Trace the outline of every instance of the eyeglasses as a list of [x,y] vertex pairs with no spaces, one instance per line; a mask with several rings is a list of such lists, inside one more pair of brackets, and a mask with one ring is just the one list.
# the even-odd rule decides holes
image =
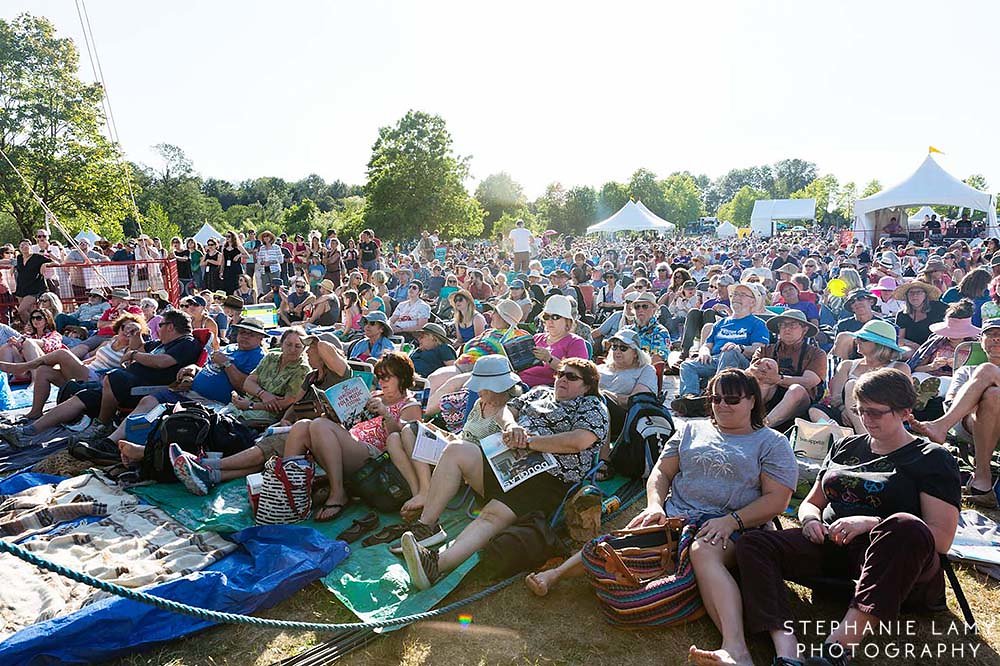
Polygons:
[[565,371],[557,371],[554,375],[558,378],[564,378],[572,382],[578,381],[582,381],[583,377],[579,375]]
[[41,315],[33,315],[29,318],[33,321],[39,320],[44,321],[45,317]]
[[748,396],[740,395],[711,395],[706,398],[713,404],[719,404],[723,402],[728,405],[737,405]]
[[862,417],[866,416],[873,419],[878,419],[894,411],[892,408],[882,410],[873,408],[854,407],[850,410],[856,415]]
[[636,303],[633,307],[638,310],[652,309],[653,305],[649,303]]
[[180,306],[183,309],[185,309],[198,306],[194,303],[185,303]]
[[390,373],[378,373],[377,372],[376,377],[379,381],[387,381],[394,376]]
[[668,271],[665,269],[657,269],[657,272],[660,273],[665,273]]
[[633,348],[623,344],[614,343],[609,346],[613,351],[624,352],[629,350]]
[[546,314],[542,316],[543,321],[557,321],[565,318],[561,316],[556,314]]
[[411,285],[409,288],[409,290],[419,290],[419,287],[416,285]]

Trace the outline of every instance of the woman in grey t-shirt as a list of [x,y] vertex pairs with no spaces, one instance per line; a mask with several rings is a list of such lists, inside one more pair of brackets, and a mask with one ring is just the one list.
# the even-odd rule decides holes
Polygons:
[[[749,654],[736,648],[743,644],[742,601],[738,585],[728,570],[735,566],[735,548],[728,547],[744,530],[762,527],[786,509],[797,481],[797,463],[786,437],[764,426],[766,410],[757,381],[743,370],[729,369],[718,373],[708,384],[706,395],[711,404],[710,420],[686,422],[678,437],[667,444],[647,482],[647,507],[628,524],[631,528],[665,524],[667,516],[683,516],[701,525],[690,552],[701,597],[724,638],[720,650],[708,651],[691,646],[691,658],[702,661],[718,660],[727,663],[751,663]],[[527,576],[526,583],[535,594],[544,595],[564,576],[584,573],[579,553],[556,568]]]

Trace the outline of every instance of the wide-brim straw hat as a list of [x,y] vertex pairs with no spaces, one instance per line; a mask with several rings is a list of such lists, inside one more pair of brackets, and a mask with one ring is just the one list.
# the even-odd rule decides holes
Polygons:
[[246,318],[235,324],[230,327],[239,330],[243,330],[250,333],[267,337],[268,333],[262,322],[252,318]]
[[905,301],[909,291],[915,288],[923,289],[926,292],[928,300],[938,300],[941,296],[941,291],[935,286],[931,284],[917,280],[914,280],[900,285],[896,289],[893,293],[893,297],[898,300]]
[[455,299],[459,296],[463,296],[471,303],[475,306],[475,301],[472,295],[467,289],[463,288],[459,288],[458,290],[449,294],[448,299],[450,305],[454,308],[455,306]]

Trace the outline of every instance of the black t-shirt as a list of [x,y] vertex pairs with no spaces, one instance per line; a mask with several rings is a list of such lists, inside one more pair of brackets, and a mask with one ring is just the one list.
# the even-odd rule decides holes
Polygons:
[[354,249],[348,249],[343,252],[344,268],[349,272],[358,268],[358,252]]
[[[836,333],[847,332],[857,332],[862,328],[863,324],[862,322],[852,315],[852,316],[839,320],[836,327]],[[873,319],[881,319],[883,318],[873,314]]]
[[930,220],[924,223],[924,228],[934,233],[939,233],[941,229],[941,225],[939,221],[935,220]]
[[888,455],[879,455],[872,452],[870,435],[865,434],[846,438],[834,445],[823,464],[818,477],[828,504],[823,513],[824,522],[829,523],[841,517],[862,515],[886,518],[894,513],[903,512],[922,517],[919,493],[925,493],[960,509],[961,501],[961,481],[956,460],[953,455],[940,445],[917,438]]
[[41,267],[45,264],[50,263],[51,259],[41,254],[31,253],[26,262],[21,254],[17,255],[16,263],[17,277],[15,295],[19,297],[40,295],[46,291],[45,279],[41,276]]
[[169,384],[175,381],[180,368],[196,362],[202,350],[202,345],[189,334],[165,344],[155,341],[146,342],[145,351],[154,354],[167,354],[176,360],[176,364],[163,368],[153,368],[133,363],[127,368],[127,372],[138,380],[137,386],[152,386]]
[[965,231],[971,230],[973,226],[973,222],[970,220],[958,220],[956,224],[957,229]]
[[362,262],[370,262],[376,260],[376,253],[378,247],[374,241],[369,242],[363,242],[359,244],[360,252],[360,258]]
[[920,345],[926,342],[930,335],[930,325],[942,322],[948,306],[940,301],[931,301],[926,318],[916,323],[911,316],[904,311],[900,311],[896,315],[895,324],[899,330],[905,330],[905,338]]
[[[176,261],[178,277],[180,279],[191,279],[192,277],[190,261]],[[190,250],[186,249],[174,252],[175,257],[179,257],[190,258]]]

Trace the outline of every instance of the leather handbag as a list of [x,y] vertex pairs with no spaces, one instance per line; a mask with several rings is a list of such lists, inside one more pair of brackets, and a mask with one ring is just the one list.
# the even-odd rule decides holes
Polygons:
[[705,612],[698,590],[689,551],[698,527],[694,524],[685,525],[683,518],[668,518],[666,525],[619,530],[592,540],[582,550],[583,561],[588,577],[601,605],[606,620],[612,624],[634,628],[650,626],[662,627],[682,624],[700,618]]

